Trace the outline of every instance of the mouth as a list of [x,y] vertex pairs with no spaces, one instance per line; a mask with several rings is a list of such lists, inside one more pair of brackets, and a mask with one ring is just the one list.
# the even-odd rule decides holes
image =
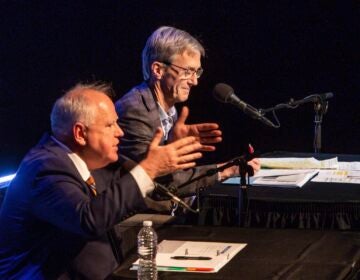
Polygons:
[[190,89],[188,88],[182,88],[182,89],[185,94],[189,94],[190,93]]

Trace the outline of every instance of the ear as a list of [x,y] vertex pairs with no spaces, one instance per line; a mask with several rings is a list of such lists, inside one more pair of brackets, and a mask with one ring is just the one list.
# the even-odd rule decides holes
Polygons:
[[82,146],[85,146],[87,143],[87,134],[85,125],[82,123],[79,122],[75,123],[73,127],[73,131],[74,139],[76,143]]
[[165,70],[164,69],[164,64],[160,62],[156,61],[154,61],[151,65],[151,73],[153,78],[157,80],[159,80],[161,79],[163,75]]

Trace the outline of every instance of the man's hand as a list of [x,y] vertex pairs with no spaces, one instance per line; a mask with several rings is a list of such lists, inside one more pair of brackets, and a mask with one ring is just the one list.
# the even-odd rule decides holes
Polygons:
[[[220,172],[221,181],[225,180],[231,177],[240,176],[239,170],[239,166],[235,165],[234,165]],[[258,158],[255,158],[253,159],[246,164],[250,165],[253,168],[254,172],[254,174],[260,170],[261,166],[260,161]],[[224,164],[218,164],[218,168],[219,167],[223,165],[227,163],[222,163]]]
[[164,146],[159,146],[159,145],[163,136],[162,128],[158,128],[151,143],[150,143],[148,151],[146,158],[142,161],[140,163],[151,179],[164,175],[171,173],[178,170],[194,167],[196,165],[195,160],[200,158],[202,155],[199,151],[203,146],[197,141],[195,137],[186,137]]
[[219,128],[218,124],[214,123],[209,123],[193,124],[189,125],[185,124],[186,120],[189,115],[189,111],[188,107],[184,106],[179,117],[174,126],[169,136],[169,143],[188,136],[192,136],[196,137],[196,140],[203,144],[201,151],[214,151],[215,147],[212,145],[206,145],[209,144],[213,144],[218,143],[222,141],[222,136],[221,138],[222,132],[217,128]]
[[261,166],[260,160],[257,158],[255,158],[251,160],[248,162],[248,166],[249,165],[253,168],[254,172],[255,175],[259,170],[260,170]]

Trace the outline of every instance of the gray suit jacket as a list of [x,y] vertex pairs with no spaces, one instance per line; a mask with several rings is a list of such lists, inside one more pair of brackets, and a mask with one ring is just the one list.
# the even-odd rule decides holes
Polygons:
[[[115,103],[117,112],[119,117],[119,126],[123,129],[125,136],[121,138],[121,142],[119,151],[121,160],[125,161],[131,159],[137,162],[141,161],[145,156],[149,145],[157,128],[161,126],[158,105],[154,96],[148,85],[145,82],[132,89]],[[178,186],[216,167],[215,165],[207,165],[193,168],[186,170],[176,172],[169,176],[159,179],[160,183],[164,183],[168,186]],[[184,197],[194,195],[197,189],[201,190],[214,184],[217,179],[217,174],[204,178],[177,190],[177,195]],[[164,138],[161,143],[164,144]]]

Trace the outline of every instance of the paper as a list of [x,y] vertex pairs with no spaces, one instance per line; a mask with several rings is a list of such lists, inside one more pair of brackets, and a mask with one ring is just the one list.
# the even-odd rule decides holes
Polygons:
[[[347,183],[360,184],[360,162],[338,162],[337,157],[327,160],[319,161],[314,158],[260,158],[262,169],[250,178],[250,184],[255,185],[267,185],[277,187],[300,187],[310,180],[314,182],[341,183]],[[232,177],[222,183],[227,184],[232,184],[239,185],[239,177]],[[309,167],[308,169],[304,169],[305,166]],[[278,169],[281,165],[282,169]]]
[[[190,272],[207,273],[213,273],[217,272],[241,250],[247,245],[244,243],[235,243],[213,242],[200,242],[188,241],[164,240],[159,245],[156,260],[158,271]],[[176,256],[185,257],[209,257],[209,260],[182,260],[172,259]],[[133,265],[131,269],[138,269],[138,259]]]
[[339,162],[339,165],[338,169],[341,170],[355,170],[360,171],[360,162]]
[[281,186],[288,187],[301,187],[318,173],[319,171],[318,169],[312,170],[314,169],[308,169],[310,170],[304,169],[297,170],[289,169],[261,169],[253,178],[251,184],[254,185],[265,185],[281,187]]
[[264,168],[287,169],[338,169],[338,161],[337,157],[331,159],[325,160],[317,160],[313,157],[309,158],[294,158],[288,157],[290,158],[260,158],[261,167]]
[[343,183],[360,184],[360,171],[337,170],[321,170],[317,176],[310,181],[314,182],[318,182],[337,183]]
[[[275,187],[301,187],[318,173],[320,169],[260,169],[254,176],[250,178],[250,184],[254,186],[259,185],[263,186],[264,185]],[[222,183],[226,184],[239,184],[239,177],[232,177]]]

